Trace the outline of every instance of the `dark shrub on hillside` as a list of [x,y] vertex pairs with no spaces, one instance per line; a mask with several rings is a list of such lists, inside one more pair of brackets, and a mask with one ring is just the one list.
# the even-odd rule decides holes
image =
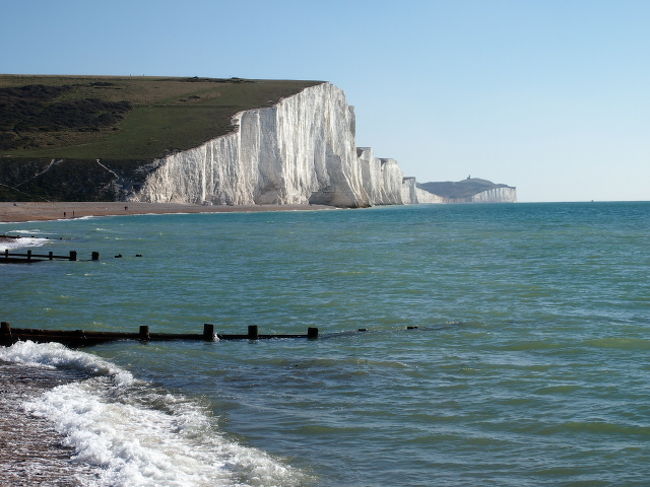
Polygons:
[[36,131],[50,131],[74,129],[83,131],[96,130],[105,127],[109,127],[118,123],[131,108],[131,104],[127,101],[115,102],[104,101],[94,98],[56,102],[55,98],[72,88],[71,86],[60,86],[28,85],[22,87],[4,88],[0,89],[0,143],[0,147],[7,149],[18,147],[19,138],[11,133],[31,132]]

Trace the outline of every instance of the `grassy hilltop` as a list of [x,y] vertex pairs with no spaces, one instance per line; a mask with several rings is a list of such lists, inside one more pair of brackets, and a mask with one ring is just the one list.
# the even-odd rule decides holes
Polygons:
[[252,108],[268,106],[307,87],[319,83],[312,81],[293,81],[191,78],[58,76],[36,76],[0,75],[0,149],[5,156],[32,157],[131,159],[154,159],[171,151],[188,149],[232,130],[230,119],[236,112]]
[[[232,131],[231,118],[238,111],[274,105],[283,98],[321,82],[315,81],[256,80],[233,78],[228,79],[149,77],[0,75],[0,200],[52,199],[57,200],[110,200],[119,198],[111,184],[116,175],[137,185],[146,175],[141,167],[156,158],[178,151],[195,147],[212,138]],[[98,158],[113,171],[113,175],[95,162]],[[50,163],[52,159],[64,159],[53,167]]]

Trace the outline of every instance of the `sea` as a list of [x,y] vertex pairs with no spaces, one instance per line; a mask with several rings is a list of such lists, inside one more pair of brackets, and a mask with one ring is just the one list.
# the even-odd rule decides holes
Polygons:
[[[248,325],[257,325],[261,334],[298,334],[317,326],[320,339],[155,342],[121,341],[72,351],[61,345],[24,342],[0,350],[0,360],[82,372],[82,378],[25,401],[25,413],[48,418],[74,452],[73,463],[96,469],[89,486],[307,486],[330,487],[502,486],[650,486],[650,202],[596,202],[402,206],[352,210],[124,216],[0,224],[0,233],[28,236],[29,248],[57,253],[77,250],[80,260],[1,266],[0,318],[14,327],[138,332],[139,325],[148,325],[151,332],[202,333],[204,323],[214,323],[217,333],[246,333]],[[99,262],[89,261],[92,250],[101,253]]]

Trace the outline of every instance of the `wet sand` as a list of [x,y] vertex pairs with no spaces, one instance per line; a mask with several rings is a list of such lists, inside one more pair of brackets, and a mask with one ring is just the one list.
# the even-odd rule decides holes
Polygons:
[[91,216],[103,216],[149,214],[190,213],[256,212],[273,211],[328,210],[336,209],[334,207],[322,205],[266,205],[244,206],[207,206],[186,204],[164,203],[105,202],[0,202],[0,222],[19,222],[43,220],[53,220],[77,218]]
[[0,452],[0,485],[16,487],[41,486],[74,487],[82,485],[86,481],[91,480],[96,477],[90,468],[72,461],[73,450],[62,445],[62,438],[45,418],[34,417],[24,410],[23,402],[53,387],[82,378],[73,372],[34,367],[0,361]]

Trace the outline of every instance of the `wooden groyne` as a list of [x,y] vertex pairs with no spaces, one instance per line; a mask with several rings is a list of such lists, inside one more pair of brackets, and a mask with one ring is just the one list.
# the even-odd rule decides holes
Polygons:
[[[46,254],[36,254],[31,250],[27,250],[25,253],[9,252],[9,249],[5,249],[4,252],[0,252],[0,263],[8,263],[12,264],[23,263],[32,263],[55,260],[78,261],[78,255],[76,250],[69,251],[68,255],[55,255],[51,250]],[[99,261],[99,252],[92,252],[90,261]]]
[[138,332],[133,333],[119,332],[104,332],[81,330],[53,330],[14,328],[7,322],[0,322],[0,345],[8,346],[19,341],[31,341],[40,343],[51,342],[56,342],[72,347],[89,346],[107,342],[123,340],[137,340],[145,342],[154,341],[188,340],[205,341],[230,340],[291,339],[299,338],[304,339],[317,339],[319,335],[318,328],[311,327],[307,329],[307,334],[260,334],[257,325],[248,326],[247,334],[227,334],[215,333],[214,324],[204,324],[203,333],[196,334],[151,333],[147,325],[140,326]]
[[[321,338],[325,339],[355,335],[368,332],[368,328],[360,328],[356,330],[333,332],[322,335],[317,327],[309,327],[306,334],[261,334],[257,325],[249,325],[246,334],[229,334],[215,333],[215,325],[207,323],[203,325],[203,333],[152,333],[147,325],[140,326],[137,332],[108,332],[81,330],[53,330],[22,328],[14,328],[7,322],[0,322],[0,346],[9,346],[19,341],[31,341],[39,343],[53,342],[60,343],[73,348],[89,346],[108,342],[126,340],[137,340],[142,342],[183,340],[212,342],[222,340],[257,340],[280,339],[304,339],[313,340]],[[422,328],[418,326],[406,326],[406,330],[426,329],[435,330],[442,328]]]

